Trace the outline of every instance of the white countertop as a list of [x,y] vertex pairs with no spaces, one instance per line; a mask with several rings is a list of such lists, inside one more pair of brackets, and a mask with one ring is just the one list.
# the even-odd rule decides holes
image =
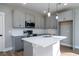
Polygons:
[[42,35],[44,36],[39,36],[26,38],[22,38],[22,40],[29,42],[33,44],[35,44],[42,47],[46,47],[54,44],[58,41],[62,40],[66,38],[65,36],[57,36],[45,37],[43,37],[47,35]]

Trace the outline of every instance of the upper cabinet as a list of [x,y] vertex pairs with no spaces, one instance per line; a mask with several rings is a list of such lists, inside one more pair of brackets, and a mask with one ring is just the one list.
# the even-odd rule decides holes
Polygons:
[[35,28],[41,29],[39,28],[44,28],[44,21],[43,17],[39,16],[35,16]]
[[49,29],[56,29],[56,25],[57,25],[55,17],[55,15],[50,16],[52,17],[46,17],[46,21],[45,19],[46,24],[46,28]]
[[73,20],[73,17],[72,10],[70,10],[68,11],[62,12],[58,14],[59,18],[58,21],[66,21]]
[[58,13],[58,21],[63,21],[63,13]]
[[25,23],[24,25],[25,21],[25,14],[20,11],[16,10],[14,10],[14,14],[13,17],[14,15],[13,20],[13,26],[16,27],[25,27]]
[[41,28],[39,29],[44,28],[44,18],[40,15],[36,14],[26,13],[23,12],[18,10],[14,10],[13,15],[13,27],[18,28],[25,28],[25,21],[28,23],[32,22],[35,23],[35,28]]
[[35,24],[35,17],[33,15],[29,14],[25,14],[25,21],[30,22],[34,22]]

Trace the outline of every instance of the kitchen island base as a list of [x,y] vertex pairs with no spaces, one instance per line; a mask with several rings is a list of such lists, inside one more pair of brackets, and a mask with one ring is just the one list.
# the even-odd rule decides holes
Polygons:
[[[60,41],[55,42],[54,44],[46,47],[42,47],[28,42],[24,41],[24,56],[60,56]],[[41,43],[40,42],[40,44],[41,44]]]

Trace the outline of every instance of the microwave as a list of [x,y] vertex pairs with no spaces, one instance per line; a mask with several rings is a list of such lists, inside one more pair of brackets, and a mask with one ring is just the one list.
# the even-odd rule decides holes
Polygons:
[[25,28],[35,28],[35,23],[33,22],[27,23],[29,22],[25,22]]

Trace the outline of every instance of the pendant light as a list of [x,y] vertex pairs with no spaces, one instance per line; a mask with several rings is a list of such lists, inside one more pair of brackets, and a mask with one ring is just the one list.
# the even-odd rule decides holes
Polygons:
[[56,17],[57,20],[59,18],[57,14]]
[[57,14],[58,8],[58,4],[56,4],[56,19],[58,19],[59,18]]
[[50,17],[51,16],[50,7],[50,3],[48,3],[48,11],[47,16]]

